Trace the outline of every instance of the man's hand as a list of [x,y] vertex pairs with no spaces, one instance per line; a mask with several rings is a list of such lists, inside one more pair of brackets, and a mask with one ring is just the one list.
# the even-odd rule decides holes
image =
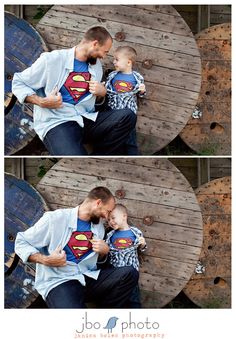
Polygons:
[[62,102],[62,98],[61,94],[56,87],[49,95],[48,97],[42,98],[40,106],[43,108],[55,109],[63,107]]
[[93,251],[99,254],[100,255],[106,255],[109,251],[109,247],[105,241],[103,240],[98,239],[100,240],[94,239],[90,242],[92,242],[92,247]]
[[45,263],[45,265],[49,266],[58,267],[62,266],[66,266],[66,255],[64,250],[62,250],[61,246],[59,246],[48,256],[46,256]]
[[55,267],[59,267],[66,266],[66,255],[64,250],[62,250],[61,246],[58,246],[51,254],[47,256],[40,253],[36,253],[32,255],[29,257],[29,261],[32,262],[43,264],[47,266]]
[[27,96],[25,101],[28,103],[34,104],[39,106],[43,108],[54,109],[55,109],[63,107],[62,101],[62,97],[60,92],[58,92],[57,86],[47,97],[39,97],[38,95],[34,94],[30,96]]
[[90,80],[92,81],[89,81],[89,92],[96,96],[100,96],[103,97],[105,96],[107,91],[106,90],[105,84],[94,80]]

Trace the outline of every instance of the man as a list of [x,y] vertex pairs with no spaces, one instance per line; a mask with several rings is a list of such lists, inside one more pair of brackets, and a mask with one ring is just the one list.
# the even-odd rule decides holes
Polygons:
[[97,97],[105,97],[106,89],[102,81],[102,68],[100,60],[108,53],[112,45],[112,37],[104,27],[96,26],[88,30],[79,44],[71,49],[57,50],[50,52],[42,53],[38,60],[30,67],[22,72],[13,74],[12,91],[21,103],[30,103],[34,105],[34,129],[45,145],[51,155],[87,155],[83,143],[93,143],[93,154],[100,155],[122,155],[124,146],[136,122],[136,116],[130,109],[114,110],[108,110],[100,112],[95,112],[95,101]]
[[103,239],[104,235],[104,228],[99,218],[107,219],[115,204],[114,198],[110,191],[104,187],[97,187],[90,191],[81,205],[71,209],[60,209],[45,213],[42,217],[35,225],[24,232],[19,232],[16,237],[15,250],[24,263],[28,262],[32,262],[36,263],[36,267],[35,288],[42,296],[49,308],[85,308],[85,301],[93,301],[97,303],[98,307],[109,308],[119,308],[126,307],[132,291],[138,280],[138,275],[136,271],[133,267],[125,267],[119,268],[109,267],[99,270],[97,268],[97,260],[99,256],[104,256],[109,252],[109,248]]

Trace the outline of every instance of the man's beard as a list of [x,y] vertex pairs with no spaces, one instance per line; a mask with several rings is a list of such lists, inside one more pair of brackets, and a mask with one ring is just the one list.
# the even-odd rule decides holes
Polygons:
[[92,217],[91,215],[90,221],[94,224],[98,224],[100,219],[100,218],[94,215]]
[[97,61],[97,58],[90,56],[89,56],[87,60],[88,63],[92,65],[95,65]]

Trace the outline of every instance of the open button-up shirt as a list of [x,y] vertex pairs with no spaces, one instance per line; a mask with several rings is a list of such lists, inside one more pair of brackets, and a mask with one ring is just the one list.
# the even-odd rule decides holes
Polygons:
[[[26,97],[35,94],[43,97],[47,96],[57,87],[59,91],[68,77],[69,73],[73,71],[75,52],[75,47],[69,49],[55,50],[51,52],[44,52],[32,65],[32,66],[19,73],[15,73],[12,82],[12,93],[18,98],[19,102],[23,104]],[[82,116],[95,121],[98,113],[94,111],[96,96],[91,94],[90,94],[75,105],[67,103],[63,103],[63,107],[56,109],[41,108],[40,106],[34,105],[34,114],[33,118],[35,131],[42,140],[50,129],[62,123],[69,121],[77,121],[82,128],[84,125]],[[98,58],[95,65],[89,65],[88,71],[91,75],[91,80],[101,81],[103,72],[101,63]]]
[[[36,253],[41,253],[49,256],[58,246],[65,247],[71,236],[72,232],[76,231],[77,227],[78,211],[78,205],[76,208],[64,209],[60,209],[44,213],[44,214],[35,225],[31,227],[24,232],[18,232],[15,243],[15,251],[25,264],[28,260],[29,256]],[[97,280],[100,270],[97,270],[97,265],[98,253],[92,252],[77,264],[71,261],[66,261],[67,265],[62,267],[52,267],[41,264],[36,264],[35,288],[42,296],[45,299],[51,289],[66,281],[73,280],[77,280],[83,285],[85,285],[85,281],[84,274]],[[104,225],[101,223],[95,225],[91,223],[91,230],[95,239],[103,239],[104,235]]]

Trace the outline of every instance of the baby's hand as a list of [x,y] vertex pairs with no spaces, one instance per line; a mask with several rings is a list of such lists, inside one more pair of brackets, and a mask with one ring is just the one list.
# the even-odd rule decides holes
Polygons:
[[145,247],[146,246],[146,242],[144,238],[145,237],[139,237],[139,241],[138,245],[142,246],[140,247]]
[[139,89],[139,90],[141,93],[145,93],[146,92],[146,88],[144,84],[140,84]]

